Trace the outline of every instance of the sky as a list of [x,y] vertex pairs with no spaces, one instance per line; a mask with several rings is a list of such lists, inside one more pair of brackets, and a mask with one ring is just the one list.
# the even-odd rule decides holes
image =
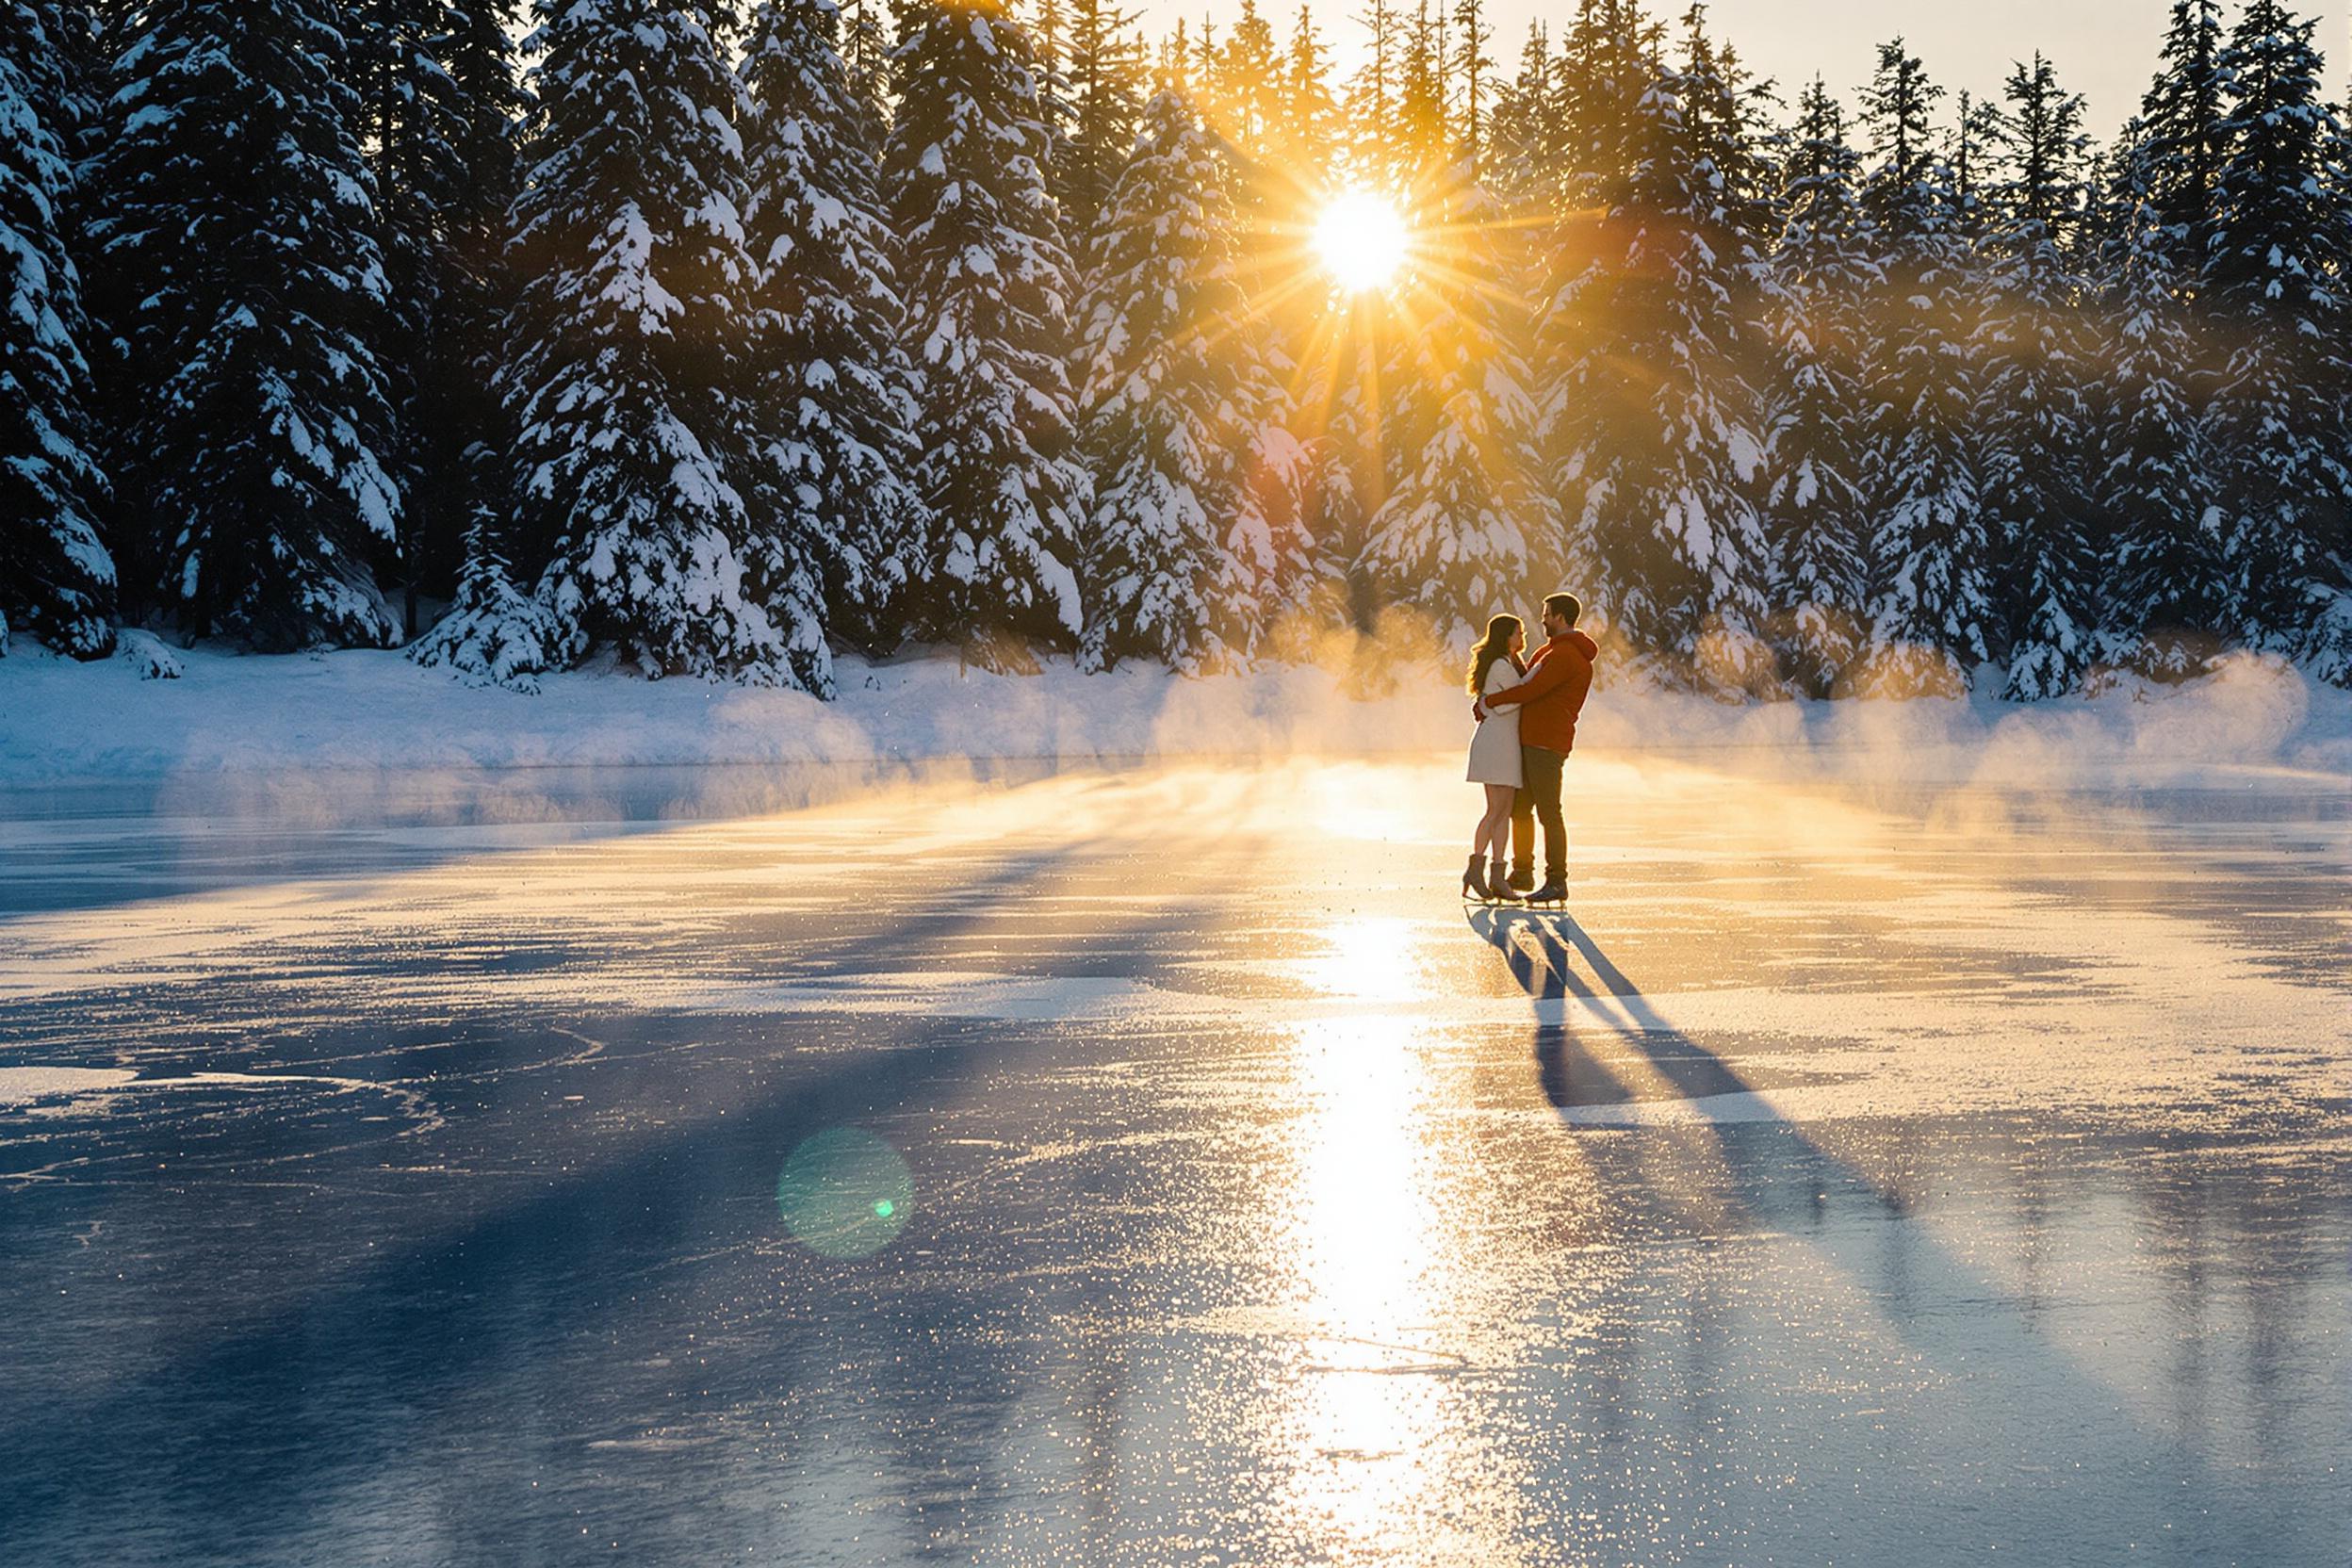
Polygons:
[[[1855,90],[1873,71],[1877,43],[1901,33],[1950,97],[1964,90],[1996,95],[2014,60],[2029,59],[2037,47],[2053,60],[2062,83],[2088,99],[2088,128],[2103,140],[2135,110],[2154,71],[2169,11],[2167,0],[1710,0],[1711,30],[1732,42],[1757,74],[1781,79],[1788,98],[1818,71],[1852,109]],[[1513,69],[1530,20],[1572,16],[1575,0],[1487,0],[1496,39],[1489,51],[1506,74]],[[2329,93],[2341,101],[2352,55],[2352,0],[2303,0],[2294,9],[2324,18],[2315,40],[2328,57]],[[1133,0],[1153,39],[1172,27],[1177,18],[1209,15],[1222,24],[1240,10],[1238,0]],[[1348,20],[1365,8],[1355,0],[1312,0],[1343,69],[1351,69],[1364,29]],[[1298,0],[1259,0],[1261,10],[1275,18],[1278,36],[1288,36]],[[1652,0],[1655,12],[1679,16],[1686,0]]]

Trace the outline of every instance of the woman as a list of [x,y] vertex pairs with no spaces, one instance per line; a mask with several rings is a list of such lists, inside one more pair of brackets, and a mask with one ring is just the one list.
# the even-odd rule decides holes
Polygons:
[[[1486,810],[1478,825],[1462,884],[1463,896],[1487,901],[1511,897],[1506,869],[1511,809],[1522,777],[1518,707],[1508,706],[1493,711],[1479,723],[1469,750],[1467,780],[1485,786]],[[1466,686],[1475,698],[1515,686],[1526,672],[1518,657],[1526,644],[1522,623],[1515,615],[1500,614],[1492,617],[1484,637],[1473,652]],[[1481,873],[1481,858],[1491,857],[1491,872]]]

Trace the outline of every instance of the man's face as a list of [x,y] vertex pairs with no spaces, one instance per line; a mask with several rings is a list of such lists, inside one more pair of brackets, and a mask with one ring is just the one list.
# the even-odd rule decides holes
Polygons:
[[1572,629],[1571,623],[1562,615],[1555,612],[1547,610],[1544,614],[1543,623],[1548,636],[1556,638],[1564,635]]

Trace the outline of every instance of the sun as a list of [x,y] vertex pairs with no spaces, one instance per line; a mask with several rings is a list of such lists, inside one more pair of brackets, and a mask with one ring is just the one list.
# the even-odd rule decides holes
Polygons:
[[1404,220],[1392,201],[1375,192],[1359,189],[1340,193],[1325,205],[1315,228],[1314,243],[1326,270],[1348,292],[1364,292],[1384,287],[1394,280],[1409,251],[1409,237]]

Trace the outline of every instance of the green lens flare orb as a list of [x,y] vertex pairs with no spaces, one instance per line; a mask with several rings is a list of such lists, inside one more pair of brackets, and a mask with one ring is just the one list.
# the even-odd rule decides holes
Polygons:
[[881,1138],[857,1128],[835,1128],[811,1136],[793,1149],[777,1182],[777,1203],[785,1225],[795,1239],[820,1254],[837,1259],[871,1256],[893,1240],[905,1224],[913,1196],[911,1171],[898,1152]]

